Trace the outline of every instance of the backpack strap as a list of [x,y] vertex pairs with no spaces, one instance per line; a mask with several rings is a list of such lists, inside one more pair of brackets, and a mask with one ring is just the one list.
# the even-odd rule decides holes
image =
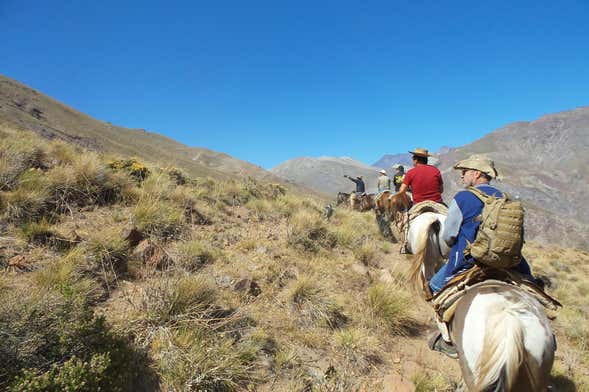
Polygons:
[[502,198],[508,201],[509,197],[506,192],[501,192],[503,196],[499,197],[497,196],[489,195],[477,188],[472,186],[470,186],[465,189],[469,191],[482,201],[484,203],[489,203],[493,201],[495,199]]

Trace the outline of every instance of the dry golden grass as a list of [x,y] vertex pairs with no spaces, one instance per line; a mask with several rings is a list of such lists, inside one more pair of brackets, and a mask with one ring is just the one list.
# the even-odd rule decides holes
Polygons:
[[[458,364],[426,349],[426,335],[433,326],[431,308],[413,297],[404,283],[409,257],[398,254],[398,245],[381,239],[374,214],[338,209],[328,222],[322,216],[321,201],[299,197],[274,184],[264,184],[248,179],[225,181],[171,174],[170,170],[150,167],[151,174],[142,183],[108,170],[99,156],[81,156],[64,144],[50,143],[37,148],[34,142],[21,146],[0,143],[0,161],[0,174],[12,179],[11,185],[0,191],[0,211],[11,223],[0,237],[2,249],[28,256],[34,263],[29,272],[13,272],[0,277],[0,293],[5,287],[30,286],[75,298],[106,317],[116,333],[130,339],[133,347],[145,350],[159,379],[160,390],[305,390],[325,391],[348,390],[380,390],[385,374],[399,374],[413,382],[417,391],[453,390],[459,377]],[[585,390],[589,384],[589,367],[587,317],[589,310],[589,253],[579,251],[547,248],[528,243],[525,252],[535,272],[551,283],[548,290],[566,305],[553,322],[559,345],[553,375],[558,390]],[[154,270],[144,265],[121,233],[134,226],[165,252],[173,262]],[[62,233],[77,239],[68,249],[57,249],[51,242]],[[0,253],[0,262],[5,266],[9,257]],[[115,198],[104,197],[106,190],[114,191]],[[31,291],[30,301],[42,303]]]

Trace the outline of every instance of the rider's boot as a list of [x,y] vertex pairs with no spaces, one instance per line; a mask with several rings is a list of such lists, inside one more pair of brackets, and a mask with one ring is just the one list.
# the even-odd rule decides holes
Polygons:
[[436,333],[429,339],[428,343],[428,347],[432,350],[440,352],[444,354],[453,359],[458,359],[458,354],[455,347],[452,343],[447,342],[442,338],[442,334],[438,332],[434,332]]

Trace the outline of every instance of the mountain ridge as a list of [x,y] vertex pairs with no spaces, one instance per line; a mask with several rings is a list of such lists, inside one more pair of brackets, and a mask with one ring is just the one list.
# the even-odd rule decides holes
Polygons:
[[[529,238],[545,243],[555,242],[561,245],[589,249],[589,209],[585,208],[584,196],[589,190],[589,173],[585,170],[589,165],[589,158],[586,153],[589,149],[589,107],[581,106],[571,110],[545,115],[531,121],[519,121],[508,124],[466,145],[454,148],[444,147],[433,157],[443,176],[445,185],[444,200],[448,201],[462,188],[458,173],[451,168],[456,162],[472,154],[484,154],[495,161],[500,176],[494,183],[510,195],[522,199],[529,212],[526,221],[526,230]],[[332,185],[336,181],[344,187],[344,183],[330,176],[343,170],[333,167],[317,172],[318,167],[300,167],[288,169],[290,160],[280,165],[281,170],[274,172],[318,190],[333,194],[337,189]],[[411,157],[408,153],[386,154],[373,165],[390,170],[390,164],[395,163],[405,157]],[[363,172],[369,192],[374,192],[378,173]],[[338,165],[337,160],[333,160],[331,165]],[[318,182],[315,177],[322,177]],[[408,164],[406,170],[413,165]]]
[[226,178],[240,176],[249,176],[270,181],[281,181],[276,176],[256,165],[207,148],[186,146],[166,136],[139,128],[127,128],[114,125],[108,122],[98,120],[32,88],[0,74],[0,124],[18,129],[32,131],[48,139],[58,138],[92,150],[126,156],[134,156],[148,161],[159,160],[165,165],[177,166],[196,176],[210,176],[218,178]]

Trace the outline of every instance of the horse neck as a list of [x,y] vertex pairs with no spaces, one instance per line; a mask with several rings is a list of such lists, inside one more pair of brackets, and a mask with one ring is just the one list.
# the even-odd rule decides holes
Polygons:
[[[427,212],[420,215],[410,222],[408,237],[409,246],[414,256],[410,274],[410,279],[416,289],[420,290],[424,282],[429,280],[436,270],[442,260],[442,256],[440,252],[438,234],[445,219],[444,215],[431,212]],[[436,222],[440,224],[436,231]]]

